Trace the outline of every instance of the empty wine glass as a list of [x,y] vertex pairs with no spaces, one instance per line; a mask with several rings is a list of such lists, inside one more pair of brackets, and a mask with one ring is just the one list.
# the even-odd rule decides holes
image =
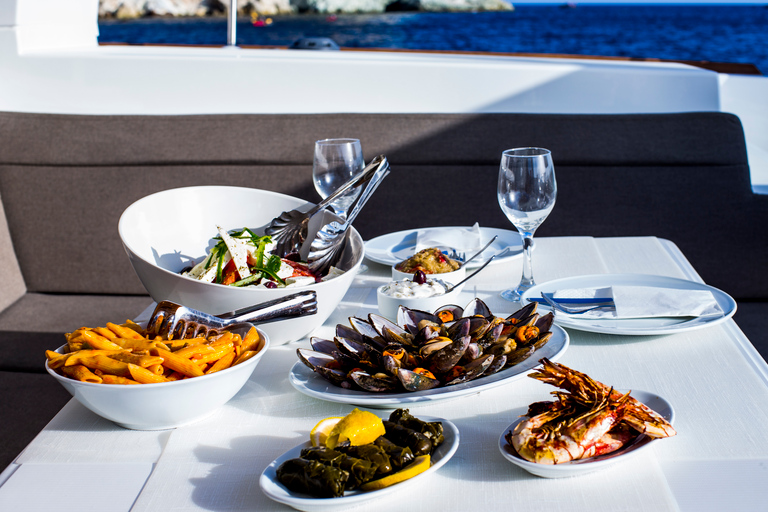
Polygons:
[[[356,139],[346,138],[317,140],[315,143],[313,166],[313,179],[316,190],[323,199],[329,195],[355,175],[364,169],[364,161],[360,141]],[[343,218],[346,218],[349,207],[361,191],[361,186],[356,186],[331,203],[334,212]]]
[[517,148],[504,151],[501,160],[498,183],[497,196],[501,209],[522,236],[524,255],[522,278],[517,288],[503,291],[501,295],[505,300],[520,301],[522,294],[534,285],[531,257],[534,232],[543,222],[554,207],[557,189],[553,164],[550,151],[543,148]]

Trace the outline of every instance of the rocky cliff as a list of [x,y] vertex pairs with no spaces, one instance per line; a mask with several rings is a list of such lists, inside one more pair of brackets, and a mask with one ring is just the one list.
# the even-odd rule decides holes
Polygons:
[[[268,15],[308,13],[378,13],[390,11],[484,11],[513,10],[512,5],[506,0],[237,0],[238,12],[242,15],[260,14]],[[205,16],[226,14],[230,0],[100,0],[99,15],[108,18],[134,18],[152,16]]]

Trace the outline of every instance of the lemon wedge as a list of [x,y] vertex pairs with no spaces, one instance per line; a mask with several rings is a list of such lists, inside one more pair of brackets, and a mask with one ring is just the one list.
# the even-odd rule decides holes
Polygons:
[[310,433],[310,439],[312,447],[325,446],[326,440],[328,436],[337,423],[343,418],[341,417],[328,417],[317,423]]
[[360,486],[360,489],[364,491],[372,491],[382,489],[411,478],[427,470],[431,465],[431,459],[429,454],[416,457],[412,463],[399,471],[386,476],[380,479],[368,482]]
[[381,419],[373,413],[355,408],[354,410],[335,424],[328,435],[325,441],[325,445],[329,448],[334,448],[339,444],[347,440],[354,446],[372,443],[380,436],[385,434],[385,428]]

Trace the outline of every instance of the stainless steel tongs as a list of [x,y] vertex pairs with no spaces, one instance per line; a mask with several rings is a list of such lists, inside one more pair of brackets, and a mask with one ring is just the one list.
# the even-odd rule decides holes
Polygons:
[[272,252],[283,258],[288,254],[298,252],[307,237],[309,221],[315,214],[321,211],[341,195],[353,187],[360,186],[370,181],[376,172],[380,164],[380,160],[383,155],[372,160],[364,170],[352,178],[307,212],[303,212],[297,209],[285,212],[273,220],[265,229],[265,234],[271,236],[275,246]]
[[347,218],[342,222],[332,222],[319,229],[311,245],[309,255],[307,259],[310,269],[318,275],[324,275],[331,266],[335,264],[341,256],[345,245],[347,231],[368,200],[384,178],[389,174],[389,163],[383,154],[373,159],[368,167],[374,171],[365,188],[352,204]]
[[308,290],[219,315],[212,315],[169,301],[162,301],[158,303],[147,324],[147,333],[154,335],[159,335],[169,339],[184,339],[197,337],[201,335],[206,337],[245,323],[265,323],[299,316],[316,314],[317,310],[316,291]]

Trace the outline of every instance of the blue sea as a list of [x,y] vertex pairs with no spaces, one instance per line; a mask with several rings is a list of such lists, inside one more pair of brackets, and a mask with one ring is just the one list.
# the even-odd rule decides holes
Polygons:
[[[764,74],[768,73],[768,5],[581,5],[571,8],[555,5],[516,5],[512,12],[420,13],[393,13],[370,15],[296,15],[271,17],[271,23],[257,26],[248,18],[240,18],[237,28],[237,43],[244,45],[288,46],[302,37],[329,37],[342,47],[363,48],[398,48],[407,49],[586,55],[753,64]],[[184,44],[225,45],[227,36],[226,20],[222,18],[188,19],[148,18],[134,21],[100,20],[100,42],[114,42],[134,44]]]

